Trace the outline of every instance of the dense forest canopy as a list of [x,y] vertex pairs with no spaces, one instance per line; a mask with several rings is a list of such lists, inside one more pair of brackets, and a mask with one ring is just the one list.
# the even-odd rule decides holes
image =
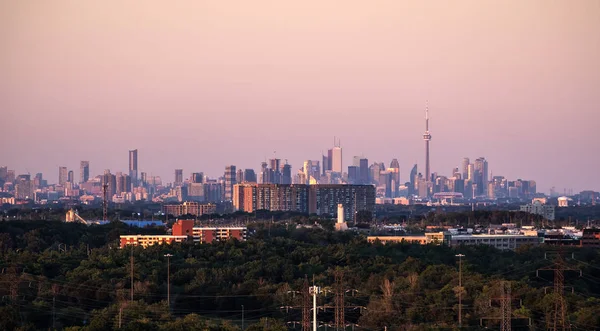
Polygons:
[[[320,286],[323,291],[318,297],[318,318],[321,329],[330,328],[334,318],[335,274],[342,275],[340,285],[343,289],[347,329],[382,330],[428,330],[457,329],[458,295],[462,294],[462,325],[464,329],[493,328],[498,328],[500,310],[498,300],[505,282],[509,282],[512,293],[513,330],[545,329],[552,320],[557,297],[552,291],[554,272],[537,269],[552,269],[558,252],[539,247],[525,247],[516,252],[503,252],[486,246],[451,249],[445,246],[400,244],[369,244],[362,235],[351,232],[335,233],[324,228],[296,228],[294,223],[255,223],[250,225],[252,234],[245,243],[234,240],[201,245],[183,244],[142,248],[119,249],[117,240],[120,234],[140,234],[163,233],[165,229],[146,229],[130,228],[119,222],[98,226],[50,221],[0,221],[0,256],[2,275],[0,283],[0,330],[66,329],[73,330],[216,330],[301,330],[303,298],[302,293],[306,282]],[[565,275],[567,318],[573,329],[592,330],[600,327],[600,255],[596,249],[573,249],[562,253],[565,259]],[[459,268],[457,254],[462,254],[462,291],[459,285]],[[170,304],[166,301],[170,283]],[[172,254],[168,261],[164,254]]]

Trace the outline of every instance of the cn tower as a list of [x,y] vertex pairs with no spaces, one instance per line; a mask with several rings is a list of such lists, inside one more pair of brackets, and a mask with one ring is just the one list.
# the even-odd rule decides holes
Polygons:
[[429,146],[431,138],[431,135],[429,130],[429,126],[428,121],[429,123],[428,108],[428,101],[426,105],[425,119],[426,129],[424,135],[423,133],[423,138],[425,142],[426,154],[426,164],[425,168],[426,178],[426,182],[430,182],[431,180],[430,163],[429,150]]

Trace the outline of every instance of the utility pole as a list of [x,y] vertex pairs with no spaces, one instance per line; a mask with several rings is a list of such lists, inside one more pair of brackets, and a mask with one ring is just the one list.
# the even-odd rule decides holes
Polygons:
[[321,289],[318,287],[313,285],[310,289],[311,294],[313,297],[313,331],[317,331],[317,295],[319,294]]
[[167,300],[168,306],[169,312],[171,308],[170,291],[170,258],[174,255],[170,254],[166,254],[163,256],[167,257],[167,267],[168,265],[167,272]]
[[130,275],[131,280],[131,284],[130,293],[131,301],[133,304],[134,296],[134,262],[133,249],[133,245],[131,245],[130,265],[131,277]]
[[461,328],[462,326],[462,258],[466,256],[462,254],[460,254],[454,255],[459,258],[459,298],[458,311],[459,309],[458,316],[458,327]]

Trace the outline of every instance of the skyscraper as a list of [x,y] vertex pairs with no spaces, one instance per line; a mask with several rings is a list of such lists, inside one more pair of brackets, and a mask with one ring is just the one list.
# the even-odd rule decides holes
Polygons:
[[487,193],[488,181],[488,163],[484,157],[477,158],[474,163],[475,179],[474,183],[477,184],[477,190],[476,195],[484,195]]
[[245,181],[244,178],[244,170],[240,169],[238,169],[236,173],[236,183],[243,183]]
[[181,186],[183,183],[183,169],[175,169],[175,175],[174,182],[174,186]]
[[332,169],[331,169],[333,172],[342,173],[343,166],[342,159],[342,148],[338,146],[339,147],[334,147],[332,151]]
[[359,173],[359,167],[354,165],[350,166],[348,166],[348,184],[360,184]]
[[359,178],[360,184],[369,184],[369,170],[368,159],[366,158],[361,158],[359,161]]
[[192,173],[190,179],[191,183],[203,183],[203,179],[204,179],[203,173]]
[[291,184],[292,182],[291,167],[292,166],[286,163],[287,164],[282,165],[281,168],[281,178],[280,183],[283,184]]
[[266,162],[262,162],[261,164],[261,168],[260,177],[259,183],[269,183],[269,174],[268,165]]
[[58,184],[62,186],[66,185],[65,184],[68,180],[68,174],[67,167],[62,166],[60,167],[59,168],[59,175]]
[[129,175],[134,186],[137,186],[138,180],[138,150],[136,149],[134,150],[130,150],[129,153]]
[[74,173],[71,169],[70,171],[68,171],[67,181],[70,183],[74,183]]
[[330,150],[331,158],[330,163],[331,161],[331,170],[332,172],[341,173],[343,172],[342,155],[342,149],[340,145],[340,142],[338,141],[337,145],[333,147],[334,148]]
[[415,164],[411,170],[410,175],[410,179],[409,194],[414,194],[417,192],[418,188],[418,171],[417,164]]
[[322,175],[325,175],[327,171],[331,171],[331,159],[330,154],[331,156],[331,150],[329,150],[327,156],[323,155],[322,158],[322,165],[323,163],[322,170]]
[[474,164],[469,164],[467,167],[467,174],[466,179],[467,179],[472,182],[474,182],[475,178],[475,169]]
[[244,181],[250,183],[256,183],[257,181],[257,177],[255,171],[252,169],[245,169],[244,172]]
[[269,176],[268,183],[279,184],[281,183],[280,159],[271,159],[269,160],[270,168],[268,172]]
[[81,161],[80,164],[80,183],[84,183],[88,181],[89,179],[89,161]]
[[470,162],[469,158],[465,157],[462,162],[462,178],[466,180],[468,177],[468,169]]
[[425,178],[426,182],[430,182],[431,180],[430,163],[430,141],[432,137],[429,130],[429,123],[428,108],[428,104],[426,107],[425,121],[426,127],[425,133],[423,134],[423,138],[425,141],[426,163],[425,166],[426,167],[425,172]]
[[225,188],[224,197],[226,201],[232,201],[233,197],[233,187],[236,183],[236,167],[235,165],[231,165],[226,167],[224,176],[225,180]]
[[392,180],[394,180],[397,186],[400,182],[400,175],[399,162],[397,159],[393,159],[390,164],[390,171],[392,174]]

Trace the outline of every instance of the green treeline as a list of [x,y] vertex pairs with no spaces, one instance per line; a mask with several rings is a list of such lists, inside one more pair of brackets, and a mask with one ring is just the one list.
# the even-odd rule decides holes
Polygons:
[[[459,279],[457,254],[464,254],[462,281],[463,329],[479,329],[482,317],[485,326],[498,329],[499,303],[502,281],[509,281],[512,293],[513,330],[542,330],[553,317],[556,297],[552,292],[553,271],[541,271],[536,278],[536,269],[552,268],[555,254],[541,247],[522,249],[517,252],[503,252],[487,247],[465,247],[458,249],[436,246],[370,244],[360,235],[349,232],[337,233],[326,230],[298,228],[294,225],[256,223],[250,225],[251,235],[247,242],[229,241],[195,246],[188,244],[142,248],[118,249],[118,235],[161,233],[159,229],[133,229],[116,222],[101,227],[49,221],[0,222],[0,296],[0,330],[66,329],[71,330],[155,330],[241,330],[242,326],[250,330],[301,330],[303,303],[301,294],[305,280],[321,287],[325,292],[318,297],[320,330],[331,329],[334,319],[334,271],[343,274],[342,286],[345,291],[345,318],[348,330],[440,330],[457,329]],[[600,256],[597,249],[578,249],[564,253],[567,266],[584,272],[565,271],[567,318],[573,329],[594,330],[600,326]],[[171,304],[167,303],[167,270],[170,270]],[[133,301],[131,297],[131,263],[133,259]],[[165,254],[172,254],[169,266]]]

